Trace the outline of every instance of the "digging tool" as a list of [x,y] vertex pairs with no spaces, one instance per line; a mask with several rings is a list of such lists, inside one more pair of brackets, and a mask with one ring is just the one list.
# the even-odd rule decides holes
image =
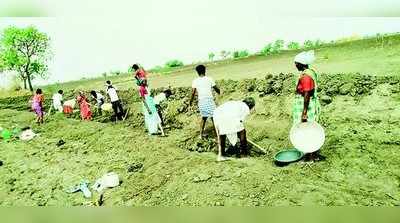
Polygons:
[[130,108],[129,106],[126,112],[124,118],[123,116],[123,121],[125,121],[125,119],[126,119],[128,114],[130,110]]
[[252,141],[248,139],[247,140],[248,142],[260,150],[265,154],[267,153],[265,149],[260,146]]

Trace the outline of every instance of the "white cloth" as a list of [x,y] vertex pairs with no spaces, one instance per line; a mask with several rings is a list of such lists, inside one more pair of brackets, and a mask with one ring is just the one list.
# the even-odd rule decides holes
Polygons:
[[118,97],[116,89],[113,87],[110,88],[109,89],[108,87],[107,92],[110,98],[111,102],[114,102],[119,100],[119,97]]
[[153,98],[154,103],[157,105],[159,105],[162,101],[166,100],[166,96],[165,93],[161,93],[157,95]]
[[227,135],[229,140],[232,145],[236,144],[237,140],[237,132],[244,130],[244,121],[246,117],[250,114],[250,110],[248,106],[244,102],[240,101],[228,101],[221,105],[216,108],[213,115],[214,123],[218,131],[218,135]]
[[229,142],[234,146],[237,142],[237,132],[244,130],[244,121],[246,117],[250,114],[250,110],[248,106],[244,102],[240,101],[229,101],[216,108],[214,112],[214,117],[213,115],[215,125],[218,130],[219,135],[227,135]]
[[55,109],[61,112],[63,111],[62,100],[63,100],[63,96],[61,94],[57,93],[55,94],[54,94],[52,98],[53,102],[53,105],[54,109]]
[[308,51],[306,51],[302,52],[295,56],[294,61],[305,65],[309,65],[313,63],[314,62],[316,58],[315,59],[314,51],[312,50]]
[[76,100],[74,99],[70,99],[72,100],[65,101],[64,104],[66,106],[70,106],[68,107],[74,108],[76,104]]
[[207,76],[201,76],[203,77],[199,77],[192,81],[192,88],[194,88],[197,90],[198,98],[198,99],[207,98],[213,98],[212,92],[212,88],[216,85],[213,79]]
[[96,92],[97,98],[95,98],[97,103],[99,104],[102,102],[102,98],[104,101],[104,96],[98,92]]

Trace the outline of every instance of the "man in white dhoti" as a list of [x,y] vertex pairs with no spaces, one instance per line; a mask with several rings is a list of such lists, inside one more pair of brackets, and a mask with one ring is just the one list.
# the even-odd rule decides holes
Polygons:
[[225,146],[227,136],[231,145],[236,145],[239,136],[240,142],[240,151],[242,155],[248,155],[249,153],[247,146],[246,131],[244,125],[244,121],[246,117],[250,114],[250,111],[255,107],[255,102],[254,98],[247,98],[242,101],[229,101],[219,106],[215,109],[213,117],[217,134],[218,136],[219,152],[217,160],[220,161],[228,160],[225,156]]

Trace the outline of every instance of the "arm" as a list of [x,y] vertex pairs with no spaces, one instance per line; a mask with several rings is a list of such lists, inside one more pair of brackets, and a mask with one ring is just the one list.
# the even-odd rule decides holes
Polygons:
[[220,94],[220,90],[216,85],[212,87],[214,88],[213,89],[220,95],[221,93]]
[[193,101],[196,94],[196,88],[194,88],[193,87],[192,92],[189,104],[191,106]]
[[310,100],[311,96],[311,91],[305,91],[304,94],[304,106],[302,116],[302,122],[307,122],[307,113]]

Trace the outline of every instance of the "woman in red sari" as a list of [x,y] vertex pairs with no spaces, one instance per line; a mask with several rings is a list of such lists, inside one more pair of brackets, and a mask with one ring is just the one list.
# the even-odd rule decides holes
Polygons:
[[80,112],[82,120],[91,120],[92,116],[92,113],[90,109],[90,104],[89,104],[87,99],[83,92],[79,92],[79,96],[77,97],[77,101],[80,107]]

